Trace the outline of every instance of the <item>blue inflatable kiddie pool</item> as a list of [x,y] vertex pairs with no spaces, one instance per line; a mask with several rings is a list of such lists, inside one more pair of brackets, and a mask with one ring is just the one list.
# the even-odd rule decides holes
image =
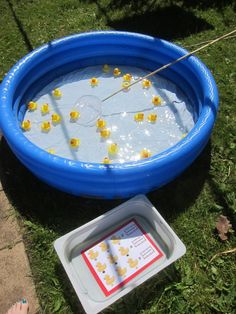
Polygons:
[[[68,133],[76,127],[81,135],[80,141],[69,134],[63,141],[71,140],[69,150],[64,149],[62,143],[57,141],[60,128],[67,135],[63,122],[68,118],[61,118],[57,112],[66,109],[63,103],[52,98],[52,102],[58,107],[53,122],[40,121],[48,116],[45,107],[34,117],[32,112],[27,113],[27,104],[35,98],[43,101],[47,93],[47,87],[53,82],[60,87],[58,78],[65,77],[78,70],[73,77],[81,75],[80,88],[75,86],[72,78],[69,83],[73,91],[68,94],[88,95],[86,84],[90,81],[91,95],[95,96],[100,87],[96,84],[104,81],[111,65],[117,66],[110,77],[115,85],[122,78],[120,69],[125,69],[124,83],[128,91],[130,79],[126,72],[136,68],[133,80],[140,69],[150,72],[161,66],[174,60],[187,53],[184,49],[167,41],[140,34],[124,32],[107,31],[86,33],[67,37],[54,41],[34,50],[19,61],[9,72],[0,86],[0,128],[11,149],[17,157],[33,174],[46,183],[60,190],[80,196],[107,198],[126,198],[140,193],[144,194],[168,183],[184,171],[197,157],[208,142],[216,117],[218,102],[218,94],[215,82],[209,70],[198,58],[191,56],[161,72],[158,78],[153,78],[152,85],[159,84],[160,93],[164,92],[165,82],[170,82],[171,88],[167,88],[173,103],[163,102],[163,107],[153,106],[151,116],[148,110],[140,107],[142,96],[149,107],[148,92],[154,105],[156,96],[146,81],[138,92],[142,91],[142,95],[135,98],[135,93],[125,105],[122,99],[134,91],[124,92],[116,96],[115,112],[106,113],[107,119],[111,117],[118,127],[99,131],[81,124],[71,123],[76,117],[76,110],[70,113],[71,119],[68,125]],[[173,136],[165,137],[169,131],[165,127],[164,116],[170,117],[170,124],[174,129],[175,123],[171,118],[172,112],[180,123],[175,130],[185,133],[179,114],[176,110],[179,97],[174,94],[174,90],[188,98],[194,123],[183,136],[172,141]],[[39,136],[27,132],[26,114],[32,114],[32,128],[41,124],[42,148]],[[53,139],[61,154],[53,153],[47,140],[55,132]],[[88,77],[91,69],[96,72],[100,66],[105,70],[99,79]],[[115,135],[120,147],[119,160],[114,157],[118,150],[110,136],[110,132]],[[106,157],[103,162],[98,162],[108,146],[111,162]],[[135,151],[136,147],[143,147],[142,154],[143,158],[139,158]],[[144,148],[149,145],[154,149],[152,155]],[[162,149],[155,150],[155,145],[162,142]],[[146,113],[150,124],[144,128]],[[106,82],[107,93],[114,91]],[[132,115],[132,121],[126,121],[127,113]],[[145,146],[139,137],[145,135]],[[39,145],[33,141],[31,137],[39,140]],[[106,104],[106,110],[110,110],[113,99],[110,106]],[[69,98],[64,98],[65,103],[69,103]],[[164,146],[169,140],[170,146]],[[186,108],[181,111],[186,115]],[[80,149],[73,149],[80,144]],[[93,138],[97,141],[94,147]],[[117,128],[121,131],[118,136]],[[135,102],[138,106],[135,111]],[[46,91],[45,96],[41,91]],[[129,148],[134,154],[130,154]],[[76,108],[75,104],[71,107]]]

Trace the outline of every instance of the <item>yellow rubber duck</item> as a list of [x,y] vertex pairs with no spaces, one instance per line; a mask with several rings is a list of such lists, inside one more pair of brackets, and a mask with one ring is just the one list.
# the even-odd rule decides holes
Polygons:
[[70,119],[74,121],[78,120],[79,116],[80,118],[80,113],[76,111],[72,111],[71,113],[70,111]]
[[107,73],[111,70],[110,69],[109,65],[105,64],[103,66],[103,72]]
[[152,101],[152,103],[156,106],[161,104],[161,98],[158,96],[153,96]]
[[99,246],[103,252],[107,251],[109,249],[109,245],[107,243],[103,242],[102,241],[99,245]]
[[47,152],[51,154],[55,154],[55,150],[53,149],[48,149]]
[[30,120],[24,120],[23,122],[22,120],[21,127],[24,131],[29,131],[31,128],[31,124]]
[[108,147],[108,153],[111,155],[116,155],[117,154],[119,149],[117,144],[115,143],[111,143]]
[[33,111],[37,109],[37,103],[33,101],[30,101],[28,104],[28,110]]
[[155,123],[157,119],[157,114],[151,113],[153,114],[149,114],[147,118],[150,123]]
[[145,78],[142,82],[142,84],[143,88],[147,89],[151,87],[152,84],[150,80],[146,79]]
[[62,93],[59,88],[55,88],[57,89],[54,89],[52,93],[55,98],[61,98],[62,94]]
[[110,164],[111,162],[111,160],[107,157],[105,157],[102,162],[104,164]]
[[94,77],[90,79],[90,85],[93,87],[97,86],[99,82],[99,80],[95,77]]
[[144,159],[144,158],[148,158],[151,157],[151,152],[147,149],[143,149],[140,153],[140,157]]
[[110,137],[111,132],[110,131],[109,129],[102,129],[100,132],[100,134],[102,138],[106,138]]
[[128,82],[123,82],[122,85],[122,89],[123,87],[126,91],[129,90],[130,86],[130,83]]
[[46,121],[42,122],[41,126],[41,130],[44,132],[46,132],[50,131],[51,127],[51,123],[49,121]]
[[125,276],[127,272],[127,268],[126,267],[122,268],[121,267],[117,267],[116,270],[119,276],[121,277],[125,277]]
[[128,73],[123,76],[123,81],[127,82],[131,82],[132,78],[132,75]]
[[107,267],[108,266],[104,263],[103,265],[101,262],[98,262],[96,265],[96,267],[98,271],[99,272],[103,272]]
[[41,113],[44,115],[49,113],[50,111],[49,105],[46,103],[42,105],[41,108]]
[[107,285],[113,285],[115,280],[115,277],[113,276],[111,277],[107,274],[104,278],[106,282]]
[[183,133],[181,137],[181,139],[185,138],[188,134],[189,133]]
[[138,263],[138,259],[133,260],[132,258],[129,258],[128,261],[129,266],[132,268],[133,268],[137,267]]
[[122,256],[124,256],[128,254],[129,252],[129,248],[120,247],[119,250]]
[[102,129],[106,127],[106,121],[102,119],[98,119],[96,122],[96,124],[97,128]]
[[52,123],[56,124],[61,122],[61,116],[60,115],[55,113],[56,114],[52,114],[51,119],[52,117]]
[[144,119],[144,113],[140,112],[136,113],[134,116],[134,120],[137,122],[142,122]]
[[117,77],[118,76],[122,73],[121,72],[119,68],[114,68],[113,73],[113,75]]
[[95,251],[91,249],[88,253],[90,259],[95,260],[96,260],[97,256],[98,258],[99,252],[97,251],[93,252]]
[[71,138],[70,141],[70,146],[73,148],[77,148],[80,144],[80,139],[78,138]]
[[111,265],[115,264],[117,262],[118,258],[116,255],[114,256],[111,254],[109,254],[108,257],[107,257]]

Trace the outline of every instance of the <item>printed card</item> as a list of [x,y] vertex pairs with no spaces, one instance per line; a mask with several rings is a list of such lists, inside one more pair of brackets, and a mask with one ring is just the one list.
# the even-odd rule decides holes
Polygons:
[[133,219],[112,232],[93,245],[82,252],[83,257],[98,284],[107,297],[122,287],[152,264],[163,256],[163,252],[156,245],[135,219]]

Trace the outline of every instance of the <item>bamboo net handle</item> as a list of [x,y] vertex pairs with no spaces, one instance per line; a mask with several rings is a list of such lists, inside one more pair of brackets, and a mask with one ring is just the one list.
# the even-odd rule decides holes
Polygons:
[[[136,81],[130,84],[129,87],[129,88],[145,79],[146,79],[154,75],[171,66],[194,54],[199,51],[204,49],[217,42],[231,35],[236,32],[236,29],[234,29],[234,30],[217,38],[198,48],[192,51],[165,65],[153,71],[145,76],[140,78]],[[102,100],[103,103],[105,101],[116,95],[127,88],[128,87],[124,87],[111,94]]]

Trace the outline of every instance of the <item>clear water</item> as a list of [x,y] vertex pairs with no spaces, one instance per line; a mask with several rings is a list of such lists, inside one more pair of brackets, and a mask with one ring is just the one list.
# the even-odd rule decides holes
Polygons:
[[[138,160],[142,158],[141,152],[146,148],[152,156],[174,145],[184,137],[194,126],[194,114],[192,106],[189,100],[176,85],[160,76],[150,77],[151,85],[148,89],[143,87],[141,82],[109,99],[103,102],[98,102],[101,100],[122,87],[123,75],[129,72],[132,76],[132,82],[146,75],[147,71],[134,67],[120,66],[121,75],[116,78],[113,74],[113,69],[118,66],[110,66],[110,72],[104,73],[101,65],[77,70],[53,81],[32,99],[39,105],[35,111],[26,110],[24,120],[30,120],[31,124],[30,130],[24,132],[25,136],[36,145],[45,150],[53,150],[55,154],[64,158],[82,161],[99,163],[103,162],[104,157],[108,157],[113,163],[120,163]],[[51,124],[51,129],[47,132],[42,132],[41,127],[42,122],[51,120],[51,116],[54,112],[61,116],[61,123]],[[106,127],[110,132],[110,137],[102,138],[96,124],[98,117],[106,122]],[[79,99],[86,95],[97,96],[89,100],[89,106],[82,106]],[[70,111],[80,111],[80,117],[77,121],[71,121],[70,116]],[[43,115],[40,109],[43,103],[49,103],[50,112]],[[116,154],[110,154],[108,150],[111,143],[117,143],[117,150]],[[51,92],[58,87],[62,93],[61,99],[55,98]],[[161,105],[155,106],[152,102],[153,96],[161,96]],[[70,141],[73,137],[80,140],[79,147],[71,147]],[[144,120],[140,122],[135,121],[134,116],[140,112],[144,113]],[[157,119],[155,123],[148,122],[147,118],[149,114],[157,114]],[[93,76],[99,80],[97,86],[91,86],[90,81]]]

